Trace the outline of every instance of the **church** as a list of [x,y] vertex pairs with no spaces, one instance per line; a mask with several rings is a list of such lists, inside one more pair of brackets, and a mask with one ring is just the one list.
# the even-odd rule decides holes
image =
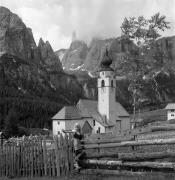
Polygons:
[[81,127],[84,134],[99,133],[105,133],[110,132],[118,134],[126,130],[130,130],[130,116],[121,104],[115,100],[116,90],[116,81],[114,71],[110,66],[112,63],[112,59],[108,55],[107,49],[106,52],[102,60],[101,65],[99,71],[99,75],[97,84],[98,90],[98,101],[84,99],[80,99],[76,105],[77,106],[64,106],[56,115],[52,117],[52,125],[53,135],[57,135],[65,131],[69,131],[73,130],[75,123],[79,123]]

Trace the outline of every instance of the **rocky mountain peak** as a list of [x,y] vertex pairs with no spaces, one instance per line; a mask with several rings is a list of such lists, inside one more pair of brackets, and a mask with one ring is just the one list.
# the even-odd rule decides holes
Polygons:
[[38,47],[43,47],[45,44],[42,38],[39,39]]
[[21,19],[15,14],[13,13],[8,9],[4,7],[0,6],[0,27],[3,28],[24,28],[25,26]]
[[83,45],[83,47],[87,47],[86,43],[83,41],[79,40],[75,40],[71,43],[70,48],[70,50],[75,50],[82,47]]
[[52,68],[57,71],[62,71],[62,67],[59,59],[55,54],[49,42],[48,41],[44,42],[41,38],[37,47],[34,39],[33,34],[31,29],[26,27],[26,26],[18,16],[6,8],[2,7],[1,6],[0,13],[0,51],[9,54],[14,55],[18,57],[27,61],[31,61],[37,63],[37,64],[41,64],[51,70]]
[[38,59],[37,55],[34,51],[34,50],[36,47],[36,43],[35,43],[31,29],[26,27],[25,25],[19,17],[6,8],[2,7],[0,7],[0,51],[9,54],[16,55],[20,58],[24,59],[28,61],[33,61],[36,59]]
[[81,68],[79,67],[83,64],[88,51],[88,48],[86,43],[82,41],[78,40],[74,40],[71,44],[69,50],[66,51],[62,60],[62,64],[65,69],[70,69],[74,70],[76,68]]
[[50,70],[50,68],[55,71],[59,71],[61,70],[62,72],[62,68],[59,58],[54,52],[49,42],[48,41],[44,42],[42,38],[40,38],[38,46],[38,50],[40,55],[41,63],[45,66],[47,66]]

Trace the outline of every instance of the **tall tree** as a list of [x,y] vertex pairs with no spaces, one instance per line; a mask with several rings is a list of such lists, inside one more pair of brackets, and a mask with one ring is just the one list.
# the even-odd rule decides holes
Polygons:
[[[125,69],[125,73],[127,73],[131,83],[128,89],[132,94],[134,119],[135,119],[136,107],[138,105],[139,99],[139,93],[142,87],[141,86],[140,81],[142,81],[144,76],[150,72],[152,68],[155,64],[159,64],[163,63],[158,61],[162,61],[162,57],[158,58],[156,53],[156,57],[153,53],[152,55],[153,61],[149,63],[146,59],[147,58],[150,51],[155,45],[156,40],[160,37],[161,37],[161,32],[166,30],[170,28],[169,24],[170,23],[166,21],[166,16],[161,16],[160,13],[157,13],[148,19],[142,16],[140,16],[137,18],[133,17],[127,18],[125,18],[121,26],[122,35],[122,39],[126,41],[129,45],[131,42],[135,44],[135,49],[130,52],[127,55],[123,62],[123,68]],[[162,54],[159,55],[162,56]]]

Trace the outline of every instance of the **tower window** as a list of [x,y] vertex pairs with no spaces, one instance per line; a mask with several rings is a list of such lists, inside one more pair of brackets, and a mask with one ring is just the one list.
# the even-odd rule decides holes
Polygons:
[[105,81],[103,79],[101,82],[101,87],[104,87],[105,85]]
[[95,120],[93,120],[93,126],[95,126]]
[[100,133],[101,130],[99,126],[98,129],[97,128],[96,133]]
[[113,87],[113,80],[111,80],[111,87]]

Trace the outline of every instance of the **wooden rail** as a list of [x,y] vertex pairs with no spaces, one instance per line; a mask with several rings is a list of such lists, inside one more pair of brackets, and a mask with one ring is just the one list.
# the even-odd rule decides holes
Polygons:
[[[132,170],[136,171],[140,169],[140,170],[163,171],[175,171],[175,165],[174,161],[175,157],[175,149],[174,151],[175,143],[175,132],[174,134],[163,131],[163,134],[159,130],[158,134],[151,134],[151,138],[147,139],[138,139],[138,138],[142,133],[134,134],[130,133],[130,135],[126,135],[122,137],[117,137],[110,135],[104,136],[97,135],[97,138],[88,137],[88,139],[84,141],[85,143],[84,147],[87,154],[86,159],[81,162],[83,167],[87,169],[97,168],[98,169],[128,170]],[[149,137],[149,133],[148,132],[145,137]],[[164,133],[165,137],[162,137]],[[159,138],[160,134],[162,138]],[[153,139],[155,135],[156,139]],[[160,129],[160,127],[157,128]]]
[[175,168],[175,163],[171,162],[139,162],[126,162],[110,160],[96,160],[88,159],[90,160],[85,160],[81,162],[85,168],[89,167],[100,168],[107,168],[107,167],[111,169],[120,169],[137,168],[141,169],[142,168],[159,169],[163,170],[161,169],[173,170],[174,172]]
[[86,150],[87,149],[90,149],[105,148],[123,147],[134,146],[139,146],[152,145],[156,145],[171,144],[175,144],[175,138],[170,138],[172,139],[164,139],[148,140],[132,141],[126,141],[118,143],[111,143],[103,144],[105,143],[95,144],[88,144],[84,146]]

